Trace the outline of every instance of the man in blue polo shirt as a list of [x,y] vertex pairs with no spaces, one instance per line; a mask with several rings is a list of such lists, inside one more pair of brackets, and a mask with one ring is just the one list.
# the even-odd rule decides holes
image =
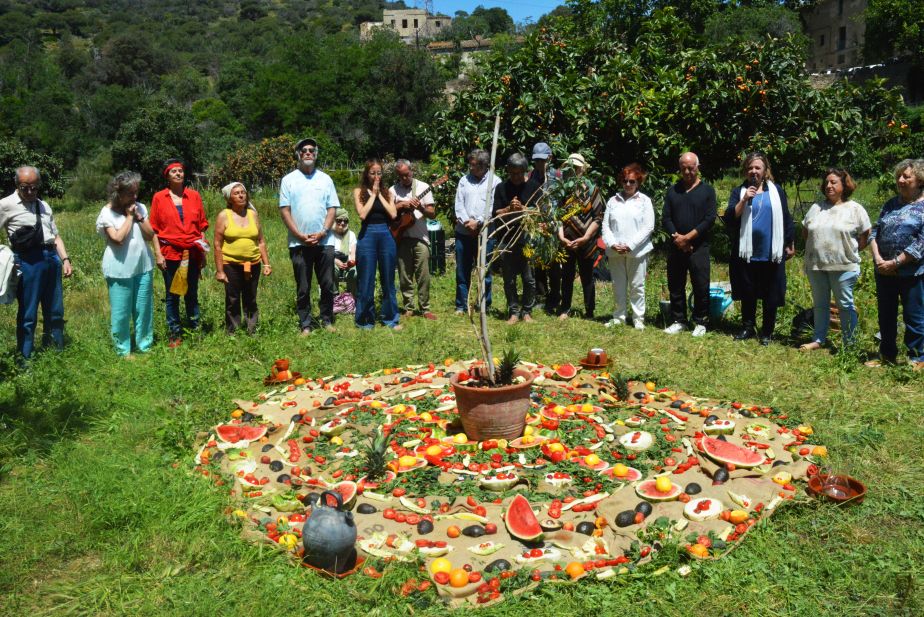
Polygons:
[[[336,289],[334,279],[334,247],[325,242],[334,222],[336,210],[340,205],[333,181],[328,175],[315,168],[319,149],[314,139],[302,139],[295,145],[295,152],[298,159],[298,167],[281,180],[279,202],[281,216],[288,230],[288,245],[296,282],[296,308],[302,335],[307,335],[319,325],[329,331],[334,331],[333,300]],[[320,319],[315,321],[311,316],[311,305],[312,269],[317,276],[321,291],[319,305]]]

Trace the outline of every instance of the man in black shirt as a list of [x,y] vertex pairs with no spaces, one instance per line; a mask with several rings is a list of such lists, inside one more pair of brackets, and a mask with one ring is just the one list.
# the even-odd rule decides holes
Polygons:
[[687,324],[686,315],[686,280],[688,271],[693,288],[694,304],[692,316],[694,324],[693,337],[705,336],[708,317],[710,274],[709,232],[717,216],[716,195],[714,189],[699,178],[699,160],[696,154],[686,151],[679,159],[681,180],[671,187],[666,194],[662,218],[664,227],[671,239],[667,262],[667,274],[671,308],[671,324],[664,331],[670,334],[676,334],[684,330]]
[[[507,180],[496,187],[492,215],[496,218],[494,223],[498,240],[498,248],[501,258],[505,294],[508,302],[509,319],[508,323],[513,324],[521,319],[527,322],[532,321],[531,313],[535,300],[535,283],[531,264],[522,252],[527,241],[521,228],[521,222],[526,208],[534,207],[541,194],[541,185],[532,180],[526,181],[527,160],[521,153],[514,153],[507,161]],[[522,297],[517,293],[517,276],[522,278],[523,288]]]

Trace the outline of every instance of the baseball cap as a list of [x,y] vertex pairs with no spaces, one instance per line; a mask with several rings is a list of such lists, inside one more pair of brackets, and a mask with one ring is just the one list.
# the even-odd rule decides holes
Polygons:
[[303,146],[308,145],[312,146],[317,149],[318,145],[316,141],[312,138],[304,138],[297,142],[294,149],[296,156],[298,156]]
[[549,159],[552,155],[552,151],[550,147],[547,143],[543,142],[539,142],[535,144],[532,153],[532,159],[540,159],[545,160]]

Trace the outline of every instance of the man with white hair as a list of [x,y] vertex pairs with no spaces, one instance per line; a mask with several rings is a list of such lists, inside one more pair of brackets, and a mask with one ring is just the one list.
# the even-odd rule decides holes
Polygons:
[[62,276],[69,277],[72,273],[71,263],[48,204],[37,196],[41,187],[41,176],[37,167],[23,166],[15,171],[16,191],[0,200],[0,227],[5,229],[15,256],[15,262],[21,273],[17,294],[18,305],[17,322],[17,350],[24,361],[29,359],[33,352],[39,304],[42,308],[44,339],[60,351],[64,344],[64,314]]
[[688,271],[693,289],[694,303],[692,318],[695,325],[692,334],[696,338],[706,334],[709,304],[710,266],[709,232],[714,224],[717,215],[716,196],[714,188],[701,180],[699,174],[699,159],[694,152],[685,152],[679,159],[680,180],[669,189],[665,197],[662,219],[665,231],[672,237],[667,260],[667,274],[671,311],[670,325],[664,331],[669,334],[678,334],[686,328],[686,280]]
[[398,180],[390,189],[391,196],[399,213],[408,212],[414,216],[414,222],[397,241],[397,261],[400,290],[405,317],[412,317],[415,313],[414,292],[416,287],[417,297],[417,307],[424,318],[435,321],[436,315],[431,311],[430,300],[430,280],[429,263],[430,257],[429,234],[426,222],[436,216],[433,197],[428,184],[416,179],[410,162],[405,159],[398,159],[395,164],[395,172]]
[[[454,209],[456,218],[455,233],[456,281],[455,314],[465,314],[469,307],[468,297],[472,271],[477,260],[479,234],[481,229],[489,220],[488,199],[493,199],[494,191],[501,181],[490,170],[490,156],[484,149],[475,149],[469,153],[467,160],[470,173],[460,179],[456,192]],[[489,268],[484,280],[485,286],[485,306],[490,309],[492,301],[492,279]],[[493,248],[494,240],[489,240],[486,249],[489,261]]]

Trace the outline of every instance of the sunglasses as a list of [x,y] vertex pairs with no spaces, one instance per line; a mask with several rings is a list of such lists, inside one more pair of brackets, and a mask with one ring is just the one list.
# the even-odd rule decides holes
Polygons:
[[313,153],[317,150],[313,147],[310,146],[306,146],[301,148],[300,152],[303,153]]
[[20,184],[17,188],[23,192],[33,192],[38,190],[40,186],[36,185]]
[[624,179],[623,182],[623,184],[632,185],[634,185],[638,183],[637,180],[633,179]]
[[335,222],[335,223],[340,224],[348,224],[350,220],[346,219],[337,219]]

